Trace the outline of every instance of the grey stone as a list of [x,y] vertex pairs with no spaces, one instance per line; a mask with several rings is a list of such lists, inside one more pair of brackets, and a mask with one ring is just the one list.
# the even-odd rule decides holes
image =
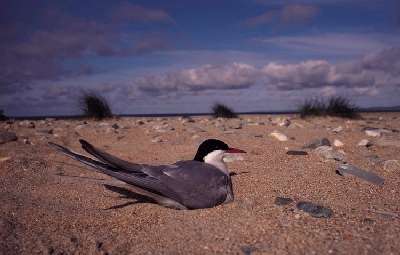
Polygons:
[[15,133],[14,132],[10,132],[6,131],[4,132],[0,132],[0,144],[4,144],[12,141],[16,141],[18,139]]
[[285,197],[276,197],[274,203],[277,205],[282,206],[290,204],[293,202],[293,199]]
[[305,151],[295,150],[290,150],[285,153],[288,155],[307,155],[309,154]]
[[296,207],[300,210],[301,210],[307,213],[313,217],[318,218],[328,218],[332,217],[333,213],[333,212],[330,208],[315,204],[311,202],[306,202],[302,201],[298,203],[297,203]]
[[330,141],[326,138],[322,138],[320,139],[316,139],[312,141],[304,146],[303,145],[303,149],[315,149],[321,146],[331,146],[331,145]]
[[341,164],[336,171],[337,174],[344,176],[348,175],[352,175],[357,177],[374,184],[379,185],[383,185],[385,180],[381,177],[371,172],[364,170],[352,165],[348,164]]
[[329,159],[328,160],[332,159],[338,161],[344,161],[344,154],[340,152],[333,149],[332,147],[328,146],[321,146],[317,148],[316,147],[315,151],[318,155],[325,159]]

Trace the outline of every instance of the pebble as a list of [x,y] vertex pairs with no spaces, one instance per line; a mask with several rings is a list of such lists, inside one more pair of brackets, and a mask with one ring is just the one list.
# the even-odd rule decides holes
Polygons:
[[397,130],[392,130],[383,128],[379,128],[365,127],[364,130],[367,136],[375,137],[379,137],[383,134],[382,133],[388,134],[392,133]]
[[19,122],[19,123],[18,125],[22,127],[33,128],[35,128],[35,124],[31,121],[26,120],[24,121]]
[[285,197],[276,197],[274,203],[277,205],[281,206],[291,204],[293,201],[293,199]]
[[330,141],[326,138],[322,138],[320,139],[316,139],[312,141],[304,146],[303,145],[303,149],[315,149],[322,146],[331,146],[331,145]]
[[180,117],[179,120],[180,120],[182,124],[189,123],[194,123],[195,121],[195,120],[188,116],[186,118],[186,116],[184,117]]
[[369,140],[365,139],[363,139],[356,145],[361,146],[368,147],[372,146],[372,144]]
[[381,132],[380,132],[377,130],[365,130],[366,135],[372,137],[377,137],[381,136]]
[[343,161],[344,159],[344,155],[342,152],[336,151],[331,147],[329,146],[321,146],[317,148],[316,147],[315,151],[318,155],[325,159],[332,159],[338,161]]
[[243,126],[241,122],[237,122],[235,123],[234,123],[230,125],[229,124],[229,128],[234,129],[242,129]]
[[311,202],[306,202],[302,201],[298,203],[297,203],[296,207],[300,210],[301,210],[307,213],[313,217],[318,218],[329,218],[333,215],[333,211],[329,208],[318,205]]
[[156,132],[164,133],[168,131],[172,131],[176,129],[172,127],[171,128],[168,124],[164,124],[162,125],[154,125],[153,128]]
[[357,177],[374,184],[379,185],[383,185],[384,183],[384,179],[377,175],[369,171],[364,170],[352,165],[348,164],[342,164],[337,168],[336,172],[340,175],[345,176],[349,174]]
[[23,138],[23,143],[29,145],[33,143],[28,139],[30,138]]
[[163,142],[163,139],[160,137],[155,137],[150,141],[153,143],[159,143]]
[[274,132],[270,133],[270,137],[271,136],[275,138],[280,141],[288,141],[288,137],[284,134],[279,132],[280,131],[272,131]]
[[335,139],[333,143],[334,146],[336,147],[340,147],[344,146],[344,143],[337,139]]
[[343,127],[341,126],[339,126],[331,130],[334,131],[332,132],[338,133],[342,131],[343,129]]
[[307,155],[309,154],[305,151],[295,150],[290,150],[285,153],[288,155]]
[[85,128],[86,125],[82,124],[81,125],[77,125],[75,128],[75,130],[79,130]]
[[98,124],[98,127],[106,127],[110,126],[110,124],[106,122],[102,122]]
[[286,127],[290,126],[291,122],[288,118],[278,118],[274,120],[273,119],[272,123],[282,127]]
[[0,144],[4,144],[12,141],[16,141],[18,139],[15,133],[14,132],[10,132],[6,131],[4,132],[0,132]]

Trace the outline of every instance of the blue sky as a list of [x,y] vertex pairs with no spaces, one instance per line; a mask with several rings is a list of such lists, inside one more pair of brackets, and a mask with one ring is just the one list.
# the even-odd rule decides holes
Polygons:
[[74,1],[42,1],[2,0],[0,4],[0,97],[0,109],[4,109],[6,114],[16,116],[39,115],[66,115],[79,113],[78,99],[83,91],[94,91],[107,98],[114,112],[126,114],[151,113],[208,112],[214,102],[223,102],[238,111],[273,111],[294,109],[307,98],[344,95],[361,107],[400,105],[400,3],[395,0],[305,0],[301,1],[253,0],[221,1],[110,1],[100,0]]

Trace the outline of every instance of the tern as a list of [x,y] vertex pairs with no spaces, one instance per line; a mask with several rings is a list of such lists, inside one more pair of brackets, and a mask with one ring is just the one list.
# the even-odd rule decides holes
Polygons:
[[127,184],[137,192],[154,201],[158,204],[169,208],[180,209],[197,209],[213,207],[234,201],[231,178],[225,162],[223,158],[234,153],[245,153],[245,151],[238,149],[229,147],[226,143],[216,139],[208,139],[201,143],[193,160],[179,161],[170,165],[152,165],[132,163],[118,158],[103,151],[95,147],[85,140],[81,139],[79,141],[84,150],[96,159],[79,154],[63,146],[50,142],[48,144],[70,157],[94,168],[105,174],[115,178]]

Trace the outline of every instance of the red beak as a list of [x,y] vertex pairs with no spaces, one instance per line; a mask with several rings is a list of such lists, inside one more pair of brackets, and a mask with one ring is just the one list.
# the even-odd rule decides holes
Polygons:
[[230,148],[224,152],[228,153],[246,153],[246,151],[235,148]]

